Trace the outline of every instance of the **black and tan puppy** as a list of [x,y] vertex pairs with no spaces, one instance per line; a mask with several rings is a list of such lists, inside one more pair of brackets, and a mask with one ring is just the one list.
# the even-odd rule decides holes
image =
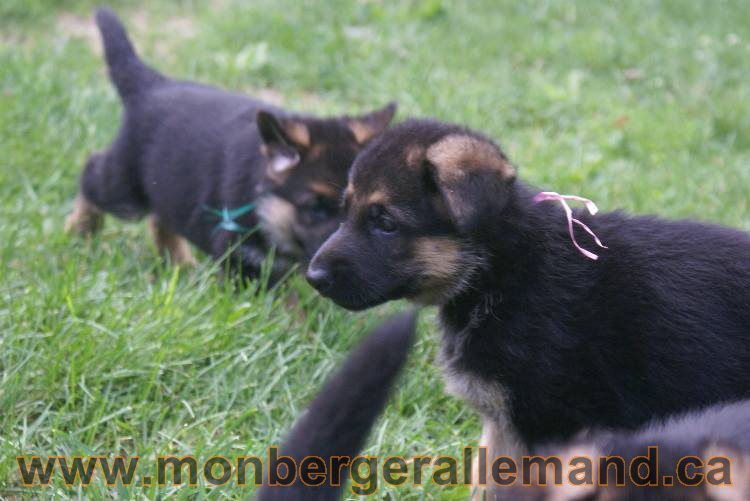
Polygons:
[[106,150],[90,156],[82,176],[80,190],[66,227],[81,234],[94,232],[100,225],[104,212],[129,220],[150,214],[156,245],[178,263],[193,262],[186,239],[215,258],[222,258],[235,243],[241,241],[229,261],[246,276],[256,276],[271,246],[277,250],[272,276],[276,278],[294,262],[308,258],[339,223],[338,201],[351,163],[363,145],[388,125],[395,111],[395,104],[361,117],[317,118],[292,114],[254,99],[196,83],[171,80],[140,62],[119,19],[109,9],[100,9],[96,14],[111,78],[124,104],[123,122],[114,143]]
[[[590,227],[606,247],[595,260],[583,256],[572,243],[565,211],[555,203],[542,200],[516,177],[516,169],[492,140],[464,128],[432,121],[411,120],[390,129],[364,149],[353,165],[345,194],[346,220],[318,251],[307,271],[308,280],[322,293],[348,309],[361,309],[402,297],[439,306],[444,333],[442,356],[449,389],[470,401],[485,418],[485,442],[494,455],[518,456],[547,441],[568,439],[580,430],[594,428],[636,428],[649,420],[712,404],[750,396],[750,236],[737,230],[687,221],[670,222],[651,217],[630,217],[618,212],[594,216],[572,214]],[[579,242],[592,238],[583,231],[576,231]]]

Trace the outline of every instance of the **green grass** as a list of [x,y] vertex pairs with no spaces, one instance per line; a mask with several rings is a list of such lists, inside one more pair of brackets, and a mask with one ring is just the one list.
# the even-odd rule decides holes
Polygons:
[[[279,440],[327,376],[362,335],[397,304],[354,316],[317,297],[298,276],[274,291],[234,294],[217,285],[207,258],[198,270],[182,271],[162,266],[142,226],[109,221],[102,235],[87,243],[64,235],[62,227],[85,155],[106,145],[116,130],[120,108],[98,55],[84,37],[91,1],[5,0],[0,7],[0,461],[0,496],[159,498],[173,494],[192,499],[248,496],[251,489],[235,487],[108,487],[99,480],[87,488],[66,487],[59,483],[32,491],[20,487],[15,455],[139,454],[148,465],[159,455],[259,455]],[[414,1],[407,2],[161,1],[139,9],[124,1],[115,2],[144,57],[166,73],[249,92],[274,88],[289,106],[317,113],[357,112],[397,98],[401,116],[428,115],[477,127],[502,143],[526,180],[548,188],[596,199],[601,208],[705,219],[750,230],[750,11],[742,0],[692,2],[680,0],[616,2]],[[382,455],[457,454],[479,437],[478,419],[464,404],[445,395],[434,360],[439,339],[432,311],[422,315],[419,343],[397,393],[371,439],[365,453]],[[467,488],[381,489],[376,497],[463,499]]]

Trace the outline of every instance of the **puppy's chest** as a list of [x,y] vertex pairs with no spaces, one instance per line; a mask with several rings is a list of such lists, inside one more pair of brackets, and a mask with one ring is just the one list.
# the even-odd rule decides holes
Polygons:
[[521,435],[513,422],[511,404],[511,390],[503,381],[484,374],[473,362],[471,351],[468,347],[468,337],[472,335],[472,326],[470,325],[459,331],[451,331],[449,326],[443,323],[444,336],[440,357],[447,392],[464,400],[477,410],[485,419],[485,427],[490,426],[493,430],[495,446],[508,453],[517,453],[523,449]]
[[485,417],[492,418],[504,418],[510,414],[509,399],[510,394],[507,387],[499,383],[486,379],[479,375],[461,368],[447,360],[444,356],[441,356],[444,379],[447,393],[460,398],[467,402]]
[[[497,374],[498,370],[489,370],[486,361],[495,359],[492,346],[477,346],[474,340],[477,336],[487,330],[486,315],[480,312],[473,312],[468,316],[459,320],[449,317],[449,313],[442,311],[442,324],[443,336],[440,353],[440,360],[446,385],[446,391],[465,400],[486,416],[500,416],[508,413],[510,389],[500,380],[490,374]],[[499,356],[496,363],[502,364]]]

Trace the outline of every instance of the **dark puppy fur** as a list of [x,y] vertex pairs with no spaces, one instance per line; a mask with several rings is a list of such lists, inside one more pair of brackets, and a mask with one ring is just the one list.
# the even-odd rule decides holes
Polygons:
[[[719,404],[700,411],[655,421],[633,432],[623,431],[605,431],[587,432],[565,444],[546,445],[534,451],[534,455],[560,458],[562,466],[564,486],[515,486],[511,489],[497,488],[499,497],[555,501],[572,500],[723,500],[742,501],[750,499],[750,400],[727,404]],[[593,485],[574,486],[564,477],[571,461],[577,457],[591,458],[594,462]],[[645,468],[640,471],[641,479],[655,481],[657,485],[639,486],[627,480],[631,460],[646,455],[649,447],[657,447],[651,478],[647,477]],[[607,485],[601,485],[596,459],[606,457],[622,457],[626,465],[624,486],[617,486],[618,480],[613,466],[607,469]],[[703,466],[684,471],[690,478],[685,479],[700,485],[685,485],[675,476],[677,466],[683,458],[698,458]],[[728,462],[727,477],[716,471],[716,481],[726,481],[728,484],[714,484],[705,480],[710,471],[722,466],[725,458]],[[664,476],[671,477],[672,486],[664,485]],[[713,458],[721,458],[719,463]]]
[[[298,465],[303,458],[314,456],[321,458],[330,466],[330,457],[339,456],[353,458],[358,455],[374,423],[385,405],[392,386],[406,360],[414,339],[415,313],[398,314],[389,319],[376,329],[350,353],[344,363],[328,381],[305,413],[293,427],[280,450],[281,455],[292,457]],[[348,469],[343,467],[340,485],[334,487],[328,480],[320,487],[307,486],[297,480],[293,485],[273,487],[266,484],[259,493],[257,499],[269,501],[318,500],[334,500],[339,498],[344,487]]]
[[[644,500],[744,501],[750,498],[750,401],[738,401],[653,421],[633,431],[619,430],[585,431],[567,442],[543,444],[530,452],[533,456],[559,459],[561,484],[523,485],[520,472],[512,486],[500,487],[489,480],[489,499],[552,501],[609,501]],[[361,449],[406,357],[413,338],[414,316],[403,315],[391,318],[360,344],[326,385],[291,431],[281,452],[295,459],[298,465],[303,457],[320,456],[328,463],[331,456],[355,457]],[[290,488],[262,488],[259,500],[339,499],[343,486],[308,487],[297,482]],[[643,469],[638,473],[642,479],[657,483],[640,486],[630,481],[632,460],[647,455],[649,447],[658,448],[649,466],[650,478]],[[617,478],[615,468],[607,468],[606,485],[600,477],[599,458],[623,458],[625,482]],[[581,466],[580,458],[592,461],[591,476],[584,485],[573,485],[568,478],[571,470]],[[690,458],[693,465],[683,471],[695,485],[686,485],[674,474],[682,458]],[[729,468],[716,473],[719,484],[708,482],[706,476],[729,463]],[[532,481],[539,472],[531,471]],[[671,485],[664,481],[667,476],[671,478]],[[700,459],[700,464],[692,462],[692,458]],[[555,478],[549,469],[547,478]],[[488,457],[490,463],[496,458]]]
[[[138,58],[119,19],[107,8],[96,13],[111,77],[125,107],[120,130],[113,144],[105,151],[90,156],[82,176],[80,192],[67,228],[83,234],[98,230],[104,212],[132,220],[150,213],[156,245],[179,263],[193,262],[184,238],[215,258],[221,258],[237,240],[242,240],[229,262],[248,276],[256,276],[271,246],[277,248],[273,274],[276,278],[295,261],[308,258],[339,223],[338,201],[353,159],[364,144],[388,125],[395,111],[395,104],[361,117],[317,118],[292,114],[252,98],[194,83],[171,80],[143,64]],[[259,227],[260,231],[249,235],[217,228],[219,218],[209,211],[244,207],[253,202],[256,209],[233,220],[244,229]]]
[[[650,422],[636,430],[587,430],[567,442],[543,444],[530,452],[536,456],[560,459],[562,485],[520,485],[521,475],[511,487],[496,487],[490,479],[490,499],[553,501],[596,500],[677,500],[744,501],[750,498],[750,400],[716,405],[704,409]],[[382,410],[413,343],[415,317],[413,313],[394,316],[382,324],[357,347],[329,380],[290,432],[279,454],[294,458],[298,468],[303,458],[317,456],[329,464],[332,456],[353,457],[359,454],[376,419]],[[607,485],[601,483],[598,458],[616,456],[624,459],[625,475],[630,475],[630,465],[633,458],[646,455],[649,447],[658,447],[652,472],[658,485],[638,486],[627,480],[624,486],[618,486],[614,468],[608,470]],[[329,500],[340,499],[345,483],[334,487],[326,483],[319,487],[306,486],[298,481],[287,487],[263,487],[256,498],[271,501],[306,499]],[[593,485],[572,485],[567,477],[569,470],[580,465],[575,458],[591,459]],[[678,463],[687,456],[700,459],[704,466],[686,470],[692,481],[701,481],[700,485],[685,486],[674,476]],[[727,477],[720,477],[732,485],[711,485],[704,477],[720,463],[712,463],[713,458],[728,459],[730,466]],[[672,477],[672,486],[664,486],[664,476]],[[347,470],[343,469],[341,478],[345,479]]]
[[[442,354],[449,390],[468,399],[485,417],[485,434],[494,455],[518,456],[547,441],[568,439],[581,430],[591,428],[636,428],[649,420],[716,403],[750,397],[750,237],[741,231],[688,221],[667,222],[654,217],[631,217],[617,212],[590,217],[578,213],[608,247],[596,261],[585,258],[572,246],[562,208],[553,202],[534,203],[534,192],[516,179],[515,169],[494,142],[462,127],[414,119],[396,126],[371,143],[356,159],[345,194],[346,220],[318,251],[308,270],[308,280],[322,293],[348,309],[360,309],[402,297],[439,305],[444,334]],[[591,242],[585,232],[577,231],[579,242]]]

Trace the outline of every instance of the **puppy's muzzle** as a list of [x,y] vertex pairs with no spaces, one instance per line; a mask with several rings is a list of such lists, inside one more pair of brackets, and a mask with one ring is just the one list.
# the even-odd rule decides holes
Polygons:
[[332,273],[329,268],[314,261],[309,265],[306,275],[306,279],[310,284],[312,286],[322,294],[324,294],[332,289],[333,283]]
[[306,274],[306,278],[309,283],[324,296],[330,296],[335,290],[336,283],[340,277],[342,259],[339,253],[340,242],[344,238],[341,226],[319,248],[309,263]]

